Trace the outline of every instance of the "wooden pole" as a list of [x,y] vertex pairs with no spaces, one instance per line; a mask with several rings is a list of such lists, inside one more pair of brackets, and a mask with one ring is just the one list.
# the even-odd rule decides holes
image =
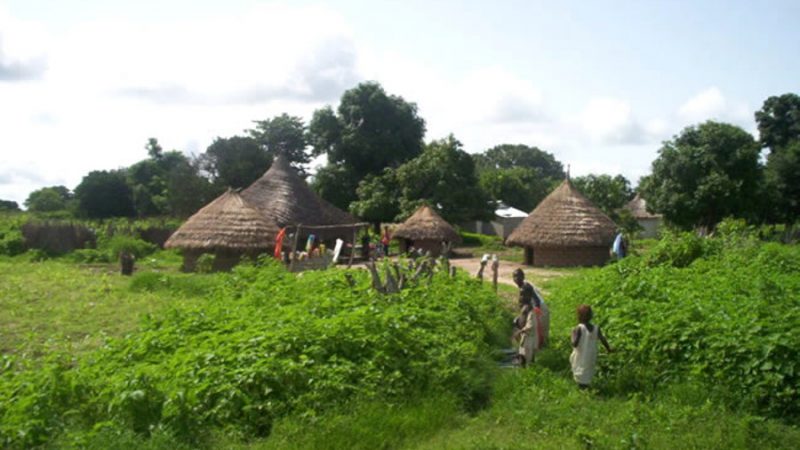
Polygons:
[[495,254],[492,258],[493,285],[494,291],[497,292],[498,288],[498,277],[499,261],[497,255]]
[[296,254],[297,246],[300,234],[301,226],[299,223],[296,227],[294,240],[293,244],[291,257],[289,269],[290,273],[293,270],[297,256]]
[[356,241],[357,233],[358,228],[354,227],[353,230],[353,236],[351,246],[351,250],[347,266],[348,269],[352,266],[355,250]]

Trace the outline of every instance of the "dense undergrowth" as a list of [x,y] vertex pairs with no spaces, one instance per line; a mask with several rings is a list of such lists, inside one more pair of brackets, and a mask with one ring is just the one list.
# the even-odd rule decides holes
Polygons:
[[[297,277],[270,263],[260,267],[242,267],[222,278],[206,301],[181,306],[144,322],[141,329],[77,360],[70,353],[55,353],[35,370],[26,370],[25,362],[7,358],[0,377],[0,435],[5,446],[23,447],[45,443],[57,435],[67,445],[80,445],[98,435],[164,435],[190,446],[203,445],[211,432],[242,438],[268,435],[275,420],[287,415],[312,416],[351,401],[375,399],[391,402],[428,392],[452,394],[466,409],[483,406],[489,397],[493,349],[498,346],[496,333],[508,319],[491,291],[463,275],[453,279],[438,273],[433,280],[386,297],[372,291],[364,274],[358,274],[356,286],[351,289],[340,272],[310,273]],[[138,291],[180,288],[168,275],[143,274],[133,280],[131,288]]]
[[704,383],[708,396],[730,406],[761,414],[793,420],[800,417],[800,361],[796,356],[800,341],[800,248],[796,245],[760,242],[751,230],[728,223],[721,227],[714,238],[702,238],[690,233],[670,235],[664,238],[646,255],[628,259],[588,274],[580,279],[562,283],[555,289],[555,301],[591,304],[618,351],[607,358],[599,378],[605,389],[617,392],[653,392],[662,385],[687,381]]

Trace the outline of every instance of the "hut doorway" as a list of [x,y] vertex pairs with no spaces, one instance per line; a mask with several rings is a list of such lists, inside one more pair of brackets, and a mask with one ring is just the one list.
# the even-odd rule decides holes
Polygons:
[[530,266],[534,265],[534,249],[531,247],[525,247],[524,254],[524,264]]

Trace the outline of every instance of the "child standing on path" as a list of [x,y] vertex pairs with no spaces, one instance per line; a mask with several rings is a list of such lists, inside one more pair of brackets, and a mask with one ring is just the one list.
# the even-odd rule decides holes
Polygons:
[[607,341],[598,327],[590,322],[593,314],[590,305],[583,304],[577,307],[577,316],[579,324],[572,330],[572,342],[573,350],[570,356],[570,362],[572,367],[573,375],[575,380],[581,388],[587,388],[591,383],[595,371],[598,348],[598,339],[610,354],[612,350]]

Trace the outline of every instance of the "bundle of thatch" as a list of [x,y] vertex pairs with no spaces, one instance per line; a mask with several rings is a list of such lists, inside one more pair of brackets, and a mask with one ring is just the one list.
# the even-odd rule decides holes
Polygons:
[[565,180],[533,210],[531,214],[515,229],[507,239],[506,244],[526,247],[526,263],[539,266],[546,265],[559,266],[592,265],[604,263],[608,257],[608,249],[616,234],[616,224],[574,187],[569,180]]
[[216,257],[215,264],[218,269],[236,262],[243,255],[256,255],[267,251],[274,246],[274,240],[278,230],[277,226],[264,218],[260,212],[247,204],[239,194],[229,189],[229,190],[193,215],[177,230],[170,237],[165,244],[165,248],[179,248],[184,250],[184,269],[192,270],[200,253],[214,253]]
[[425,204],[416,210],[409,218],[395,229],[393,234],[393,238],[401,240],[401,250],[405,251],[412,245],[416,248],[430,251],[434,255],[438,255],[441,251],[443,242],[448,243],[461,243],[461,238],[457,231],[430,207]]
[[275,223],[280,227],[299,224],[308,225],[350,225],[356,223],[355,217],[337,208],[318,196],[296,172],[285,157],[279,155],[265,174],[241,193],[243,199],[261,212],[263,216]]

